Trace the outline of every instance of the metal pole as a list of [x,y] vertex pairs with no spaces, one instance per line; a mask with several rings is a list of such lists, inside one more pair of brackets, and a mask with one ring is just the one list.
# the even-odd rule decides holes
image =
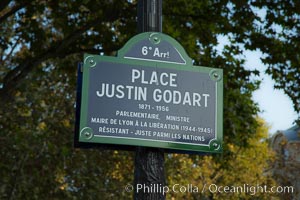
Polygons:
[[[163,194],[161,190],[166,183],[165,179],[164,166],[164,153],[163,149],[142,147],[137,147],[136,150],[135,161],[134,184],[135,188],[134,193],[134,200],[165,200],[165,194]],[[162,0],[138,0],[138,32],[162,32]]]
[[154,32],[162,32],[162,0],[138,0],[138,32],[149,32],[153,31]]

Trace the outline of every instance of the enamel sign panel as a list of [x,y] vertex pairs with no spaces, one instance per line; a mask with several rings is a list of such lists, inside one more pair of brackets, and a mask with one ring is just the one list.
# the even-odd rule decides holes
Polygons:
[[80,120],[78,134],[78,140],[82,143],[93,143],[153,147],[179,150],[208,152],[222,152],[223,129],[222,125],[223,115],[223,73],[221,69],[206,67],[194,66],[182,47],[173,39],[164,33],[141,33],[133,38],[118,52],[118,57],[113,57],[85,54],[82,72],[82,89],[80,111]]

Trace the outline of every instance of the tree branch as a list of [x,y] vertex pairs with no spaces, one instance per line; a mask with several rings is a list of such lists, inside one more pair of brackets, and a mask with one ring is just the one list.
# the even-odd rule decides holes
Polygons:
[[6,63],[4,62],[7,61],[11,55],[12,55],[14,51],[21,39],[22,38],[18,37],[15,42],[15,43],[11,48],[9,54],[8,52],[6,56],[4,55],[1,55],[1,58],[3,58],[3,56],[5,56],[5,58],[0,60],[1,65],[2,64]]
[[7,18],[15,13],[26,6],[28,3],[20,3],[22,4],[18,4],[11,8],[11,9],[1,16],[0,17],[0,24],[7,19]]
[[101,21],[97,19],[90,22],[86,25],[74,31],[68,36],[58,42],[53,44],[52,46],[42,53],[34,57],[29,57],[25,58],[23,62],[19,62],[21,63],[14,69],[9,72],[8,73],[4,78],[3,85],[1,89],[0,90],[0,95],[4,101],[9,99],[9,98],[14,87],[18,86],[18,85],[28,74],[30,72],[36,67],[44,61],[48,59],[53,58],[60,56],[65,56],[70,54],[66,51],[65,53],[64,50],[77,40],[82,34],[88,30],[93,26],[98,24],[102,22]]
[[[102,24],[103,20],[99,20],[96,16],[95,19],[86,23],[86,25],[73,31],[72,33],[65,37],[60,41],[53,44],[48,48],[43,51],[42,48],[42,53],[24,58],[23,61],[19,61],[20,64],[17,67],[6,74],[3,81],[2,88],[0,88],[0,95],[4,102],[10,99],[13,89],[18,86],[23,79],[36,67],[40,64],[48,59],[58,57],[63,57],[71,54],[67,50],[67,48],[70,49],[77,39],[81,37],[83,33],[90,29],[92,27],[97,25]],[[107,9],[103,15],[108,17],[105,19],[108,21],[114,21],[118,19],[121,14],[119,12],[113,15],[111,14],[111,10]]]
[[10,0],[1,0],[0,3],[0,11],[1,11],[12,1]]
[[83,53],[98,54],[106,52],[114,52],[118,51],[121,47],[114,47],[116,48],[112,48],[98,49],[91,48],[85,49],[81,48],[75,49],[71,49],[69,52],[68,50],[68,55],[74,54],[77,53]]

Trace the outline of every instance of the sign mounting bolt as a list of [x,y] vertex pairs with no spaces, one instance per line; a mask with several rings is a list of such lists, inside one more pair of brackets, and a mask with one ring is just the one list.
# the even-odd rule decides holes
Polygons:
[[89,132],[85,132],[84,134],[87,138],[88,137],[91,135]]
[[210,71],[209,75],[211,79],[212,80],[217,82],[221,80],[222,80],[222,76],[218,70],[214,69]]
[[92,138],[93,137],[93,133],[91,128],[87,127],[85,127],[85,128],[81,130],[80,135],[83,139],[88,140]]
[[220,76],[216,73],[213,74],[214,78],[218,79],[219,77]]

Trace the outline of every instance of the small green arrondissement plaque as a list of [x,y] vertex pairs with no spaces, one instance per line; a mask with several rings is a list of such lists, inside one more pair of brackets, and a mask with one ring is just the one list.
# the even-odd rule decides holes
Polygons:
[[186,54],[180,44],[170,37],[161,33],[148,33],[140,34],[132,38],[118,53],[118,57],[111,57],[85,54],[84,58],[81,103],[79,133],[79,142],[154,147],[193,151],[210,152],[221,152],[223,133],[222,127],[223,113],[223,73],[221,69],[193,66],[192,61]]

